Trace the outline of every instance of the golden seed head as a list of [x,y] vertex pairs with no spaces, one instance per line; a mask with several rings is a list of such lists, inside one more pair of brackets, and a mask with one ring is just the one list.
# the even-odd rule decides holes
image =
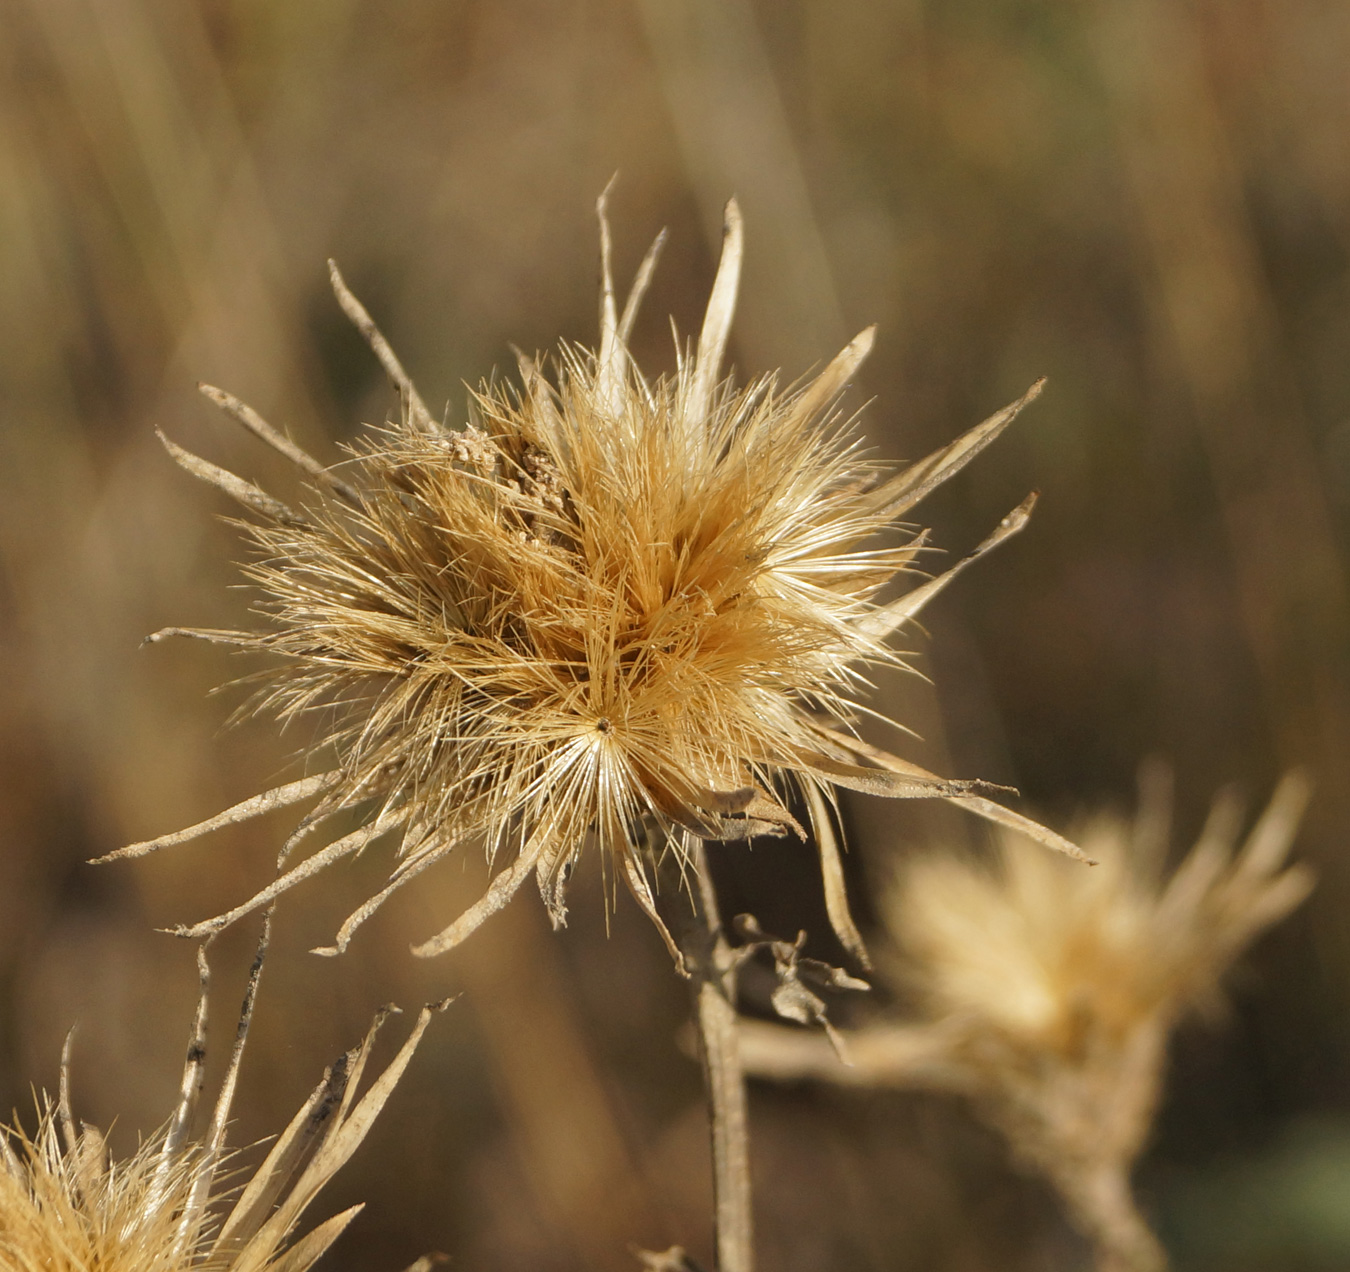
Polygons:
[[205,1137],[195,1142],[188,1137],[201,1086],[205,1051],[207,968],[201,956],[202,989],[182,1081],[180,1102],[171,1121],[127,1159],[113,1160],[98,1128],[74,1121],[69,1094],[70,1039],[62,1063],[61,1097],[55,1108],[48,1099],[34,1136],[0,1126],[0,1266],[8,1272],[307,1272],[363,1208],[358,1204],[296,1236],[304,1211],[361,1142],[410,1060],[436,1006],[425,1008],[396,1058],[358,1099],[356,1095],[377,1030],[392,1008],[380,1013],[362,1045],[345,1054],[331,1067],[257,1169],[245,1179],[236,1168],[221,1178],[221,1165],[231,1157],[224,1139],[262,961],[261,948],[250,981],[229,1067]]
[[[417,952],[434,954],[457,943],[533,874],[556,923],[565,918],[564,884],[585,843],[592,839],[654,919],[648,847],[804,831],[787,807],[791,788],[803,790],[823,850],[831,916],[846,944],[863,955],[843,898],[826,801],[837,784],[893,796],[971,795],[975,784],[945,781],[858,743],[848,730],[867,666],[900,661],[884,642],[963,565],[1023,526],[1031,502],[1018,509],[966,562],[892,602],[876,604],[878,590],[913,563],[923,537],[878,538],[927,492],[991,441],[1036,391],[921,463],[887,479],[863,457],[855,430],[835,404],[873,342],[870,329],[855,339],[814,379],[785,391],[771,375],[740,389],[720,377],[742,259],[740,212],[729,204],[723,254],[697,347],[681,352],[674,376],[648,380],[633,363],[626,342],[662,240],[647,255],[621,317],[614,298],[602,199],[603,284],[599,351],[563,346],[552,381],[522,357],[520,387],[482,386],[463,429],[437,425],[368,315],[333,272],[339,298],[402,391],[402,419],[367,434],[336,473],[324,468],[219,389],[207,394],[301,466],[313,482],[299,511],[170,444],[176,459],[259,514],[245,530],[258,552],[247,573],[262,590],[265,631],[196,634],[283,656],[255,703],[287,720],[321,720],[316,753],[333,757],[329,772],[265,795],[192,830],[122,851],[133,856],[242,816],[321,794],[302,831],[341,809],[365,808],[363,828],[316,853],[247,904],[188,932],[208,933],[383,832],[398,835],[400,861],[389,886],[346,921],[334,953],[389,893],[468,839],[483,838],[491,857],[509,859],[482,901]],[[1016,815],[977,799],[977,811],[1017,821]]]
[[184,1272],[198,1265],[202,1234],[180,1232],[179,1217],[185,1212],[206,1159],[200,1154],[182,1154],[161,1173],[162,1133],[143,1144],[134,1157],[111,1165],[101,1137],[95,1129],[83,1126],[69,1152],[61,1142],[56,1110],[48,1108],[31,1140],[20,1131],[9,1132],[13,1140],[8,1169],[0,1169],[0,1265],[18,1272]]
[[1214,1004],[1222,975],[1251,940],[1294,908],[1312,888],[1308,868],[1284,864],[1308,794],[1303,778],[1290,776],[1240,847],[1241,811],[1230,797],[1218,800],[1200,840],[1167,878],[1159,877],[1165,845],[1127,824],[1107,816],[1090,823],[1079,841],[1100,864],[1092,869],[1042,852],[1010,835],[1003,838],[996,871],[949,857],[919,858],[903,871],[887,903],[887,922],[900,948],[899,975],[916,990],[927,1018],[947,1031],[940,1070],[948,1083],[977,1095],[1023,1153],[1052,1171],[1097,1160],[1132,1161],[1152,1118],[1167,1035],[1181,1014]]

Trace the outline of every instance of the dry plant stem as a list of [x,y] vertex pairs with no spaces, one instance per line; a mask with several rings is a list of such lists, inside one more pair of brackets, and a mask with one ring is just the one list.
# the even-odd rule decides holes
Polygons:
[[823,1081],[851,1088],[909,1090],[937,1082],[951,1068],[946,1062],[954,1040],[961,1030],[943,1025],[876,1024],[847,1032],[847,1065],[824,1033],[745,1017],[738,1022],[738,1040],[742,1068],[751,1075],[780,1082]]
[[[753,1267],[753,1227],[746,1086],[739,1053],[735,1007],[729,997],[726,976],[714,971],[714,975],[695,975],[697,1017],[710,1109],[713,1156],[716,1230],[719,1272],[750,1272]],[[719,932],[714,938],[713,955],[715,964],[726,945]]]
[[[753,1229],[746,1088],[738,1041],[731,948],[725,939],[702,841],[697,841],[691,858],[697,882],[697,916],[678,915],[676,931],[690,981],[708,1099],[711,1132],[718,1272],[753,1272]],[[665,893],[675,893],[670,908],[684,908],[686,901],[674,888]]]
[[1096,1272],[1165,1272],[1168,1262],[1163,1248],[1137,1209],[1126,1170],[1115,1164],[1106,1164],[1095,1170],[1057,1179],[1059,1190],[1072,1207],[1077,1224],[1094,1244]]
[[753,1231],[746,1090],[737,1044],[735,1009],[715,980],[697,978],[696,1000],[698,1024],[710,1110],[713,1154],[718,1272],[750,1272],[753,1266]]

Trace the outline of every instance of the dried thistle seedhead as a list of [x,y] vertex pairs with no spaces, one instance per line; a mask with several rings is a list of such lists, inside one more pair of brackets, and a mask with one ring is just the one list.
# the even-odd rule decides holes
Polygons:
[[903,949],[902,973],[915,987],[945,1045],[928,1059],[930,1080],[970,1094],[987,1119],[1004,1131],[1016,1154],[1055,1183],[1077,1221],[1098,1245],[1100,1268],[1145,1272],[1162,1267],[1166,1259],[1130,1199],[1129,1173],[1149,1133],[1160,1090],[1167,1037],[1181,1015],[1215,1005],[1221,977],[1249,941],[1304,900],[1313,883],[1308,868],[1283,866],[1309,792],[1301,776],[1287,777],[1240,848],[1241,807],[1231,795],[1217,801],[1198,843],[1165,881],[1159,874],[1166,838],[1151,837],[1161,819],[1142,815],[1135,827],[1104,817],[1089,826],[1080,840],[1100,865],[1089,871],[1005,835],[996,873],[948,858],[919,859],[902,876],[889,901],[888,925]]
[[943,855],[916,859],[901,871],[881,911],[896,948],[886,971],[917,998],[919,1018],[871,1026],[845,1034],[853,1068],[843,1068],[820,1038],[744,1021],[740,1041],[747,1071],[777,1078],[817,1077],[846,1084],[930,1088],[961,1093],[1005,1136],[1021,1160],[1050,1179],[1098,1250],[1098,1268],[1115,1272],[1158,1272],[1166,1257],[1134,1205],[1128,1179],[1156,1111],[1167,1037],[1181,1015],[1216,1004],[1222,976],[1249,941],[1298,905],[1313,885],[1309,869],[1284,863],[1309,791],[1298,775],[1287,777],[1240,848],[1242,811],[1232,796],[1219,799],[1198,842],[1168,878],[1161,877],[1167,826],[1165,794],[1132,825],[1100,817],[1079,839],[1099,864],[1093,869],[1042,852],[1011,834],[1003,836],[996,868]]
[[0,1127],[0,1268],[16,1272],[307,1272],[363,1207],[356,1205],[296,1237],[303,1211],[360,1144],[412,1056],[434,1009],[424,1009],[397,1058],[358,1100],[356,1094],[377,1030],[388,1011],[378,1016],[364,1042],[331,1067],[258,1168],[246,1181],[233,1169],[224,1183],[217,1178],[226,1153],[225,1132],[261,964],[261,955],[253,971],[230,1066],[204,1140],[187,1138],[202,1082],[205,1047],[207,970],[201,961],[203,987],[184,1071],[180,1102],[171,1121],[127,1160],[113,1161],[99,1129],[75,1122],[69,1100],[69,1041],[62,1065],[61,1096],[56,1108],[48,1101],[34,1136]]
[[885,641],[967,563],[1023,526],[1030,499],[964,562],[895,600],[877,605],[879,588],[913,565],[924,536],[879,537],[923,496],[991,441],[1040,387],[930,458],[888,479],[863,458],[856,433],[834,404],[873,343],[871,329],[858,336],[812,381],[785,391],[771,375],[740,389],[720,378],[738,282],[743,238],[737,205],[728,205],[723,255],[696,350],[681,351],[675,376],[648,381],[633,364],[627,341],[662,241],[645,258],[621,315],[615,302],[603,198],[601,340],[598,352],[563,346],[554,382],[523,357],[519,387],[482,386],[464,429],[437,425],[369,316],[333,272],[339,298],[402,392],[403,419],[368,433],[336,475],[300,451],[241,403],[214,389],[212,399],[299,464],[312,485],[298,511],[171,444],[174,457],[257,515],[244,529],[256,552],[247,574],[261,589],[268,626],[259,632],[185,632],[282,657],[255,703],[285,720],[323,719],[331,770],[261,795],[195,828],[114,853],[135,856],[280,805],[319,799],[290,844],[340,810],[365,809],[361,828],[317,851],[247,903],[186,933],[210,933],[385,832],[398,837],[399,862],[388,885],[346,921],[331,952],[338,952],[387,895],[467,840],[482,839],[501,868],[482,900],[416,953],[434,955],[455,945],[533,875],[556,924],[565,918],[564,885],[585,843],[592,840],[658,925],[649,872],[650,852],[710,840],[805,832],[788,809],[793,786],[804,792],[820,845],[831,918],[845,945],[866,960],[847,908],[827,802],[837,785],[895,797],[949,797],[1073,853],[1072,845],[982,797],[978,783],[947,781],[860,743],[848,731],[866,667],[900,662]]
[[19,1130],[13,1131],[5,1169],[0,1170],[0,1265],[18,1272],[82,1272],[96,1268],[119,1272],[176,1272],[194,1266],[198,1251],[187,1249],[179,1231],[178,1216],[188,1208],[198,1164],[185,1152],[166,1173],[159,1170],[160,1140],[147,1141],[134,1157],[111,1169],[100,1134],[92,1127],[83,1127],[69,1147],[62,1143],[56,1109],[47,1108],[32,1139]]
[[[1312,886],[1308,868],[1283,864],[1307,797],[1305,781],[1294,775],[1286,779],[1239,850],[1241,810],[1231,796],[1217,800],[1200,840],[1168,879],[1159,879],[1157,855],[1143,850],[1128,825],[1107,816],[1088,825],[1080,840],[1100,864],[1092,870],[1037,852],[1013,835],[1004,835],[996,871],[946,856],[917,859],[905,869],[887,901],[887,923],[900,945],[899,974],[914,986],[930,1019],[958,1023],[970,1046],[953,1057],[964,1082],[1007,1098],[1010,1107],[1062,1100],[1070,1073],[1080,1081],[1124,1088],[1141,1052],[1153,1057],[1180,1015],[1216,1002],[1220,978],[1249,940],[1297,906]],[[1103,1099],[1084,1151],[1134,1158],[1151,1113],[1153,1083],[1137,1100]]]

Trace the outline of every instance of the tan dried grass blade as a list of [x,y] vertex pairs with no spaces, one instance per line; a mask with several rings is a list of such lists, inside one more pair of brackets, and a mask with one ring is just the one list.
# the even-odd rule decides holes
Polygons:
[[222,468],[199,457],[174,443],[158,429],[156,434],[172,458],[191,475],[215,487],[245,507],[263,517],[286,525],[301,526],[306,524],[305,519],[281,501],[268,494],[255,485]]
[[433,435],[439,434],[440,430],[401,363],[366,309],[346,285],[335,261],[330,259],[328,263],[331,285],[342,310],[364,338],[397,389],[410,422],[419,431]]
[[237,1247],[247,1243],[267,1219],[272,1204],[315,1145],[323,1142],[340,1126],[352,1102],[379,1031],[388,1018],[399,1010],[388,1004],[377,1011],[361,1044],[343,1054],[328,1070],[303,1107],[292,1120],[242,1194],[214,1243],[213,1254],[231,1244]]
[[291,461],[304,472],[332,490],[353,506],[361,507],[361,500],[355,489],[332,473],[329,469],[270,424],[255,410],[233,395],[217,387],[201,382],[198,386],[200,392],[217,407],[223,410],[249,431]]
[[621,854],[625,881],[631,893],[643,911],[656,928],[673,960],[677,971],[684,977],[691,975],[683,954],[658,911],[648,880],[636,860],[629,853]]
[[[393,1004],[385,1004],[376,1012],[366,1035],[361,1044],[347,1053],[344,1058],[349,1070],[345,1088],[341,1091],[338,1110],[334,1125],[340,1125],[351,1107],[379,1032],[390,1016],[400,1014],[402,1010]],[[449,998],[434,1006],[438,1011],[449,1005]]]
[[273,910],[269,907],[264,916],[262,929],[249,973],[229,1063],[218,1095],[206,1146],[207,1152],[213,1157],[218,1154],[223,1143],[248,1033],[250,1028],[258,989],[270,941]]
[[642,301],[648,289],[667,238],[667,232],[664,228],[656,237],[644,257],[635,276],[618,325],[618,338],[620,345],[626,348]]
[[324,792],[340,780],[340,772],[333,770],[281,786],[245,800],[204,821],[179,831],[118,849],[92,860],[94,865],[121,859],[140,857],[164,848],[176,846],[206,834],[303,801]]
[[337,1066],[326,1071],[324,1077],[275,1143],[264,1162],[252,1176],[213,1242],[213,1253],[246,1243],[264,1221],[274,1201],[319,1135],[329,1127],[333,1112],[347,1086],[349,1055]]
[[[392,1062],[346,1116],[342,1110],[334,1117],[332,1127],[286,1198],[249,1243],[234,1266],[231,1272],[258,1272],[266,1266],[271,1252],[278,1246],[322,1188],[349,1159],[366,1135],[408,1065],[434,1013],[449,1005],[449,1000],[423,1008],[411,1034]],[[348,1091],[353,1090],[359,1074],[359,1063],[355,1067]],[[367,1040],[361,1061],[370,1048]]]
[[812,828],[814,832],[820,857],[824,897],[831,926],[843,947],[870,971],[873,964],[849,908],[839,841],[834,829],[831,813],[821,792],[814,783],[806,782],[803,786],[810,811]]
[[199,981],[199,996],[190,1036],[180,1087],[179,1099],[161,1150],[160,1164],[157,1170],[157,1184],[166,1178],[169,1167],[187,1139],[195,1111],[205,1080],[205,1054],[210,982],[210,972],[204,947],[198,947],[197,954]]
[[840,761],[816,752],[798,751],[799,760],[814,774],[832,784],[863,793],[892,798],[964,798],[976,790],[990,789],[990,784],[978,780],[946,779],[917,768],[897,769],[888,765],[882,768],[869,768]]
[[600,403],[613,416],[617,415],[621,402],[624,354],[618,334],[618,321],[612,267],[612,237],[607,215],[607,201],[617,177],[611,177],[595,204],[599,224],[601,257],[600,345],[597,357],[598,367],[596,390]]
[[1014,831],[1089,866],[1096,865],[1096,861],[1085,854],[1076,844],[1032,819],[984,797],[957,796],[949,797],[950,801],[968,809],[988,821]]
[[1028,521],[1039,496],[1034,492],[1003,518],[996,529],[970,553],[941,574],[890,603],[860,617],[854,624],[856,630],[868,637],[879,641],[886,638],[906,622],[916,617],[955,577],[980,558],[1023,529]]
[[451,843],[430,851],[400,869],[385,887],[366,901],[343,922],[336,935],[333,946],[312,948],[310,953],[323,957],[334,957],[345,953],[356,930],[372,917],[391,895],[426,869],[453,851],[455,845]]
[[150,634],[143,639],[142,644],[155,644],[171,638],[188,638],[237,647],[246,647],[256,645],[258,638],[247,633],[220,629],[209,629],[174,627],[167,627]]
[[897,517],[918,503],[940,484],[956,473],[993,441],[1011,422],[1022,409],[1040,395],[1046,381],[1042,378],[1032,385],[1026,394],[965,433],[955,441],[931,454],[882,485],[867,498],[870,508],[886,516]]
[[359,793],[348,791],[345,799],[325,798],[309,810],[286,839],[278,853],[275,869],[281,871],[294,852],[305,839],[311,836],[328,820],[357,806],[361,801]]
[[270,907],[264,916],[263,927],[248,978],[227,1070],[219,1091],[206,1141],[203,1147],[203,1161],[199,1170],[194,1172],[192,1187],[179,1220],[176,1244],[181,1251],[190,1249],[201,1231],[204,1213],[209,1202],[217,1168],[219,1164],[243,1055],[252,1019],[258,988],[270,941],[272,913]]
[[792,405],[792,412],[783,427],[788,428],[793,421],[817,416],[842,392],[858,369],[870,354],[874,345],[876,328],[873,324],[853,338],[802,391]]
[[73,1114],[70,1080],[71,1061],[76,1028],[72,1027],[68,1032],[63,1043],[60,1066],[58,1101],[58,1113],[61,1136],[67,1156],[73,1157],[77,1153],[78,1143],[78,1134]]
[[743,254],[743,222],[737,201],[733,197],[725,207],[721,258],[706,311],[684,413],[686,424],[700,427],[706,422],[719,376],[735,308]]

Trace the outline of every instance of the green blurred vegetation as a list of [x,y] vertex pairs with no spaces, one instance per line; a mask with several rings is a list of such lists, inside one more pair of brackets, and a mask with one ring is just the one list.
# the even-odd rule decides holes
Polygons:
[[[195,990],[191,950],[149,930],[217,912],[266,878],[282,827],[275,821],[132,866],[91,868],[87,857],[203,817],[293,770],[304,741],[258,721],[221,731],[241,692],[207,693],[248,669],[211,647],[137,647],[166,623],[227,626],[246,616],[220,501],[172,467],[153,429],[284,493],[293,476],[196,397],[198,379],[228,387],[321,456],[394,404],[327,292],[325,257],[336,257],[433,403],[459,419],[470,383],[528,351],[595,335],[595,196],[617,168],[616,253],[625,274],[662,224],[672,233],[635,345],[645,366],[671,365],[667,312],[693,330],[711,279],[723,200],[736,192],[746,213],[748,257],[733,354],[743,376],[778,366],[793,379],[873,321],[880,334],[857,397],[879,456],[917,458],[1049,374],[1050,390],[1009,435],[923,510],[945,550],[965,551],[1032,487],[1044,495],[1031,529],[945,595],[915,656],[932,681],[886,679],[879,704],[916,728],[906,754],[954,773],[1010,782],[1057,824],[1081,808],[1130,801],[1136,764],[1152,753],[1175,766],[1180,842],[1189,842],[1215,787],[1234,779],[1259,800],[1287,765],[1307,765],[1320,790],[1299,850],[1322,876],[1314,902],[1249,958],[1228,1018],[1185,1034],[1143,1183],[1195,1268],[1344,1267],[1344,1224],[1299,1217],[1350,1205],[1343,1125],[1350,1106],[1350,875],[1343,846],[1350,821],[1350,146],[1350,9],[1335,0],[833,0],[475,0],[0,0],[0,825],[0,1103],[28,1112],[30,1084],[53,1087],[62,1035],[78,1018],[76,1088],[83,1115],[130,1140],[168,1113]],[[653,933],[625,902],[608,921],[598,871],[576,881],[573,925],[556,939],[528,897],[450,959],[415,965],[405,950],[476,893],[485,869],[473,854],[389,908],[341,961],[306,958],[389,865],[378,853],[287,898],[245,1074],[236,1143],[278,1130],[319,1065],[359,1036],[374,1004],[464,991],[327,1204],[371,1203],[326,1266],[394,1269],[437,1247],[463,1268],[631,1268],[627,1245],[709,1247],[709,1191],[698,1073],[673,1045],[685,1002]],[[753,1105],[762,1264],[773,1268],[1073,1269],[1086,1256],[1045,1197],[959,1109],[936,1102],[761,1090]],[[826,931],[809,852],[771,843],[719,864],[729,910],[753,908],[771,931]],[[979,832],[935,810],[851,805],[856,892],[911,843]],[[216,1021],[229,1021],[251,933],[220,942]],[[1195,1235],[1240,1226],[1264,1206],[1281,1215],[1239,1254]],[[1294,1127],[1332,1128],[1315,1158],[1280,1149]],[[1234,1159],[1264,1162],[1227,1188]]]

